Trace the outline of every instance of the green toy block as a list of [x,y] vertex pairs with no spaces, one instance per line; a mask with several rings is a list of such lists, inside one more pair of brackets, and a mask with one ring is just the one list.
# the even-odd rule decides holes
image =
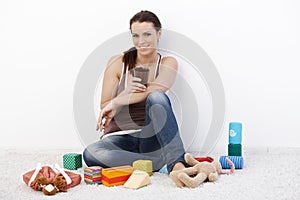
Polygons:
[[242,156],[242,145],[240,144],[228,144],[228,156]]
[[137,160],[135,161],[134,161],[132,165],[135,170],[139,170],[147,172],[149,175],[150,177],[152,174],[153,169],[152,165],[152,161],[150,160]]
[[77,169],[82,167],[82,155],[77,153],[70,153],[63,155],[63,165],[65,169],[73,170],[77,170]]

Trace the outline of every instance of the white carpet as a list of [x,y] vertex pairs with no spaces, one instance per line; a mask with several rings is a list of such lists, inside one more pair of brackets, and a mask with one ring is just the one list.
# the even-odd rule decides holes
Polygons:
[[[80,199],[95,199],[99,200],[120,199],[124,200],[128,199],[132,200],[137,199],[165,199],[170,200],[203,199],[218,199],[222,200],[247,199],[300,199],[300,148],[276,148],[271,150],[248,150],[244,150],[245,166],[243,170],[237,170],[234,175],[221,175],[215,183],[204,183],[195,189],[181,188],[177,188],[170,178],[165,174],[155,173],[151,178],[151,185],[145,187],[137,190],[126,189],[121,186],[113,187],[108,187],[101,185],[87,185],[82,181],[80,185],[70,189],[65,193],[58,193],[54,196],[46,196],[41,192],[33,190],[25,185],[21,177],[27,171],[35,168],[36,163],[40,162],[44,165],[58,163],[62,167],[62,155],[66,153],[73,152],[82,153],[78,151],[64,150],[47,150],[39,151],[14,149],[0,150],[0,167],[1,171],[0,190],[0,199],[7,199],[11,200],[24,199],[32,200],[37,199],[57,199],[61,200]],[[212,155],[216,158],[219,155]]]

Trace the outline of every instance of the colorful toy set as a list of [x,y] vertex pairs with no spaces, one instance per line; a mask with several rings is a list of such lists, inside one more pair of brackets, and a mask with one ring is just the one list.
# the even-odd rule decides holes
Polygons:
[[[102,184],[106,186],[113,186],[124,185],[125,188],[136,189],[143,187],[150,184],[150,175],[152,175],[152,160],[137,160],[130,165],[107,168],[103,168],[100,166],[92,166],[84,168],[84,180],[86,184]],[[82,178],[80,174],[69,171],[65,171],[56,164],[53,166],[43,166],[43,168],[39,162],[36,169],[28,172],[23,175],[23,179],[26,184],[30,187],[35,190],[43,191],[44,194],[49,195],[53,195],[57,192],[66,192],[68,188],[73,187],[80,184]],[[77,153],[69,153],[63,155],[63,165],[65,169],[76,170],[82,167],[82,155]],[[56,177],[55,179],[52,177]]]
[[[124,185],[124,187],[133,189],[137,189],[146,185],[150,184],[150,175],[152,175],[153,168],[152,167],[152,160],[138,160],[133,162],[132,166],[128,165],[108,168],[103,168],[100,166],[92,166],[84,168],[84,181],[88,184],[102,184],[106,186],[113,186]],[[82,167],[82,155],[77,153],[69,153],[63,155],[63,165],[65,169],[73,170],[77,170],[77,169]]]
[[88,184],[101,184],[102,182],[102,167],[98,166],[92,166],[90,167],[86,167],[84,170],[84,181]]
[[[219,162],[214,162],[214,159],[210,157],[198,157],[194,158],[188,154],[184,155],[186,160],[192,167],[170,173],[171,178],[175,182],[177,186],[182,187],[186,186],[192,188],[196,187],[213,174],[216,176],[209,181],[215,181],[218,175],[224,173],[229,174],[234,172],[234,169],[243,169],[244,164],[244,160],[242,156],[242,124],[239,122],[231,122],[229,125],[229,133],[228,156],[222,156],[219,158]],[[92,166],[84,168],[84,181],[88,184],[102,184],[106,186],[113,186],[124,185],[125,188],[136,189],[143,187],[150,184],[150,177],[153,173],[152,160],[135,160],[130,167],[130,165],[107,168],[103,168],[100,166]],[[30,178],[24,179],[25,183],[32,187],[31,182],[38,181],[41,186],[33,189],[38,190],[42,190],[45,194],[50,195],[54,194],[58,191],[65,191],[66,188],[74,186],[79,184],[81,179],[80,174],[74,174],[71,172],[64,172],[61,168],[59,171],[62,175],[62,180],[58,180],[54,183],[47,182],[47,178],[35,180],[35,177],[43,167],[38,166],[36,170],[31,171]],[[76,170],[82,167],[82,155],[77,153],[69,153],[63,155],[63,165],[65,169]],[[200,169],[204,168],[204,166],[214,169],[220,167],[222,167],[216,171],[212,171],[208,174],[204,174]],[[66,179],[66,185],[63,185],[59,190],[52,188],[57,188],[64,183],[63,179]],[[220,169],[231,169],[229,172],[223,171]],[[204,177],[199,178],[199,174]],[[55,168],[59,169],[59,165]],[[72,175],[71,179],[68,175]],[[76,180],[73,184],[73,179]],[[23,176],[26,177],[28,173]],[[48,187],[41,187],[46,185]],[[196,181],[195,177],[198,177]]]

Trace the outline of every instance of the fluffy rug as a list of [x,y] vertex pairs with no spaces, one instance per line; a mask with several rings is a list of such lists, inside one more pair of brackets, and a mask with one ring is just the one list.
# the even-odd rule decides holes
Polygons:
[[[62,155],[66,153],[75,152],[80,153],[80,151],[72,150],[44,150],[40,151],[30,150],[10,149],[0,150],[0,167],[1,171],[0,190],[0,199],[28,199],[32,200],[37,199],[57,199],[61,200],[78,199],[121,199],[123,200],[128,199],[132,200],[137,199],[165,199],[169,200],[198,199],[220,199],[224,200],[243,199],[300,199],[300,148],[276,148],[271,150],[256,150],[244,149],[245,168],[241,170],[236,170],[235,174],[231,175],[221,175],[215,183],[205,183],[194,189],[184,188],[177,188],[168,175],[160,173],[154,173],[151,177],[151,185],[135,190],[127,189],[122,186],[112,187],[107,187],[103,185],[87,185],[83,180],[79,186],[71,188],[65,193],[59,193],[50,197],[45,195],[41,192],[32,190],[22,181],[22,174],[35,168],[36,164],[40,162],[44,165],[58,163],[62,167]],[[218,160],[218,154],[213,155],[213,157]],[[82,174],[83,170],[79,169],[77,172]]]

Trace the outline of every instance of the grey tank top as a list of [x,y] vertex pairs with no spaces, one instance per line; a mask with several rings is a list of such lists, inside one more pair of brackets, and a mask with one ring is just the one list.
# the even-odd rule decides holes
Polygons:
[[[146,104],[146,100],[143,101],[138,103],[123,106],[120,110],[114,117],[111,121],[107,128],[105,128],[104,134],[108,134],[113,132],[125,130],[136,130],[141,129],[144,125],[146,111],[145,108]],[[128,70],[128,66],[125,66],[123,62],[123,64],[122,75],[120,79],[117,91],[117,95],[119,95],[125,88],[127,84]],[[161,61],[162,56],[158,53],[159,56],[156,67],[155,75],[155,79],[157,77],[159,73],[159,69]]]

